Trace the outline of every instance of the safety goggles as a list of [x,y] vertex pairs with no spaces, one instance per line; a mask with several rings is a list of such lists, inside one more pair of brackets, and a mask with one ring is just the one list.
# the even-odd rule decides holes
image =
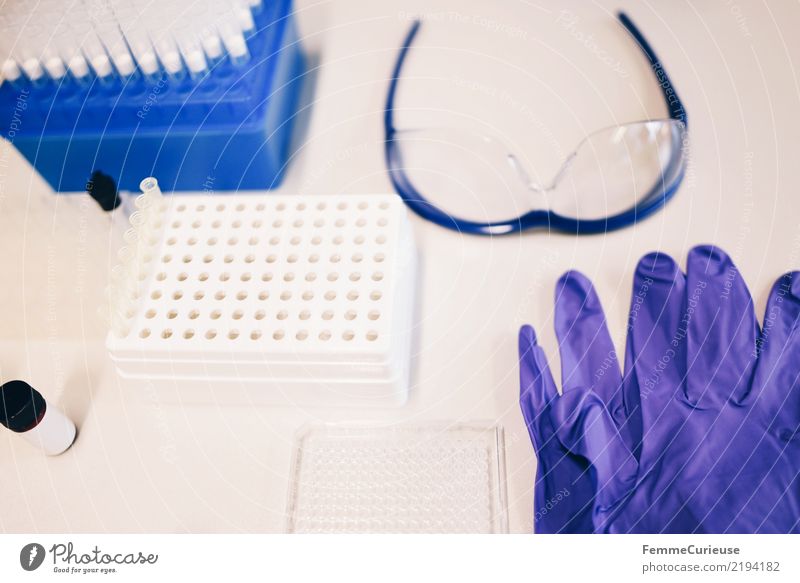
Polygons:
[[648,61],[659,85],[669,113],[669,118],[631,122],[601,129],[586,136],[566,158],[552,179],[535,181],[517,156],[497,138],[483,133],[450,128],[399,130],[394,125],[395,97],[403,66],[421,23],[417,20],[408,32],[394,67],[384,113],[386,163],[390,178],[397,192],[416,214],[443,227],[471,234],[492,235],[507,234],[539,227],[576,234],[588,234],[612,231],[627,226],[660,210],[678,189],[686,169],[687,116],[684,107],[659,59],[641,33],[624,13],[618,13],[619,20],[636,42]]

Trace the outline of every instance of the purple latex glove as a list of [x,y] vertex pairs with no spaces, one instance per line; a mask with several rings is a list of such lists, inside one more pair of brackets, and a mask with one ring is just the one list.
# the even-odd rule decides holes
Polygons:
[[563,395],[559,396],[544,353],[537,343],[534,331],[530,326],[522,327],[519,336],[520,373],[521,384],[520,404],[538,459],[535,498],[534,529],[540,533],[590,533],[605,522],[605,515],[628,496],[634,485],[637,467],[627,444],[631,438],[622,435],[609,411],[617,411],[622,418],[627,417],[623,396],[622,381],[615,351],[608,333],[602,308],[590,282],[581,273],[569,272],[560,279],[556,288],[556,328],[561,354]]
[[725,253],[712,246],[694,248],[688,256],[686,276],[666,255],[652,254],[642,259],[636,272],[634,287],[645,278],[652,282],[636,318],[631,318],[629,341],[633,381],[626,387],[630,393],[638,391],[641,408],[642,437],[639,451],[639,474],[636,490],[603,529],[612,532],[797,532],[800,527],[800,353],[800,275],[790,272],[777,281],[769,296],[764,331],[760,331],[754,315],[753,302],[739,272]]

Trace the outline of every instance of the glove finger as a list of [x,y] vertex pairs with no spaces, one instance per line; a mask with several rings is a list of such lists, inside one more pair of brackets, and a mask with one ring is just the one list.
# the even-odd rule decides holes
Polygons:
[[758,398],[761,402],[758,408],[771,418],[778,416],[784,419],[790,426],[797,427],[800,422],[800,386],[798,386],[798,376],[800,372],[800,272],[795,271],[785,274],[774,283],[768,299],[764,320],[764,325],[757,344],[758,361],[750,391],[743,395],[742,402]]
[[552,427],[547,420],[547,413],[550,406],[559,396],[543,350],[538,345],[535,333],[531,326],[525,325],[520,329],[518,341],[519,347],[520,391],[520,405],[525,422],[538,455],[552,437]]
[[601,516],[608,514],[633,491],[636,481],[638,465],[630,450],[624,442],[601,398],[592,391],[585,389],[576,389],[565,394],[555,402],[551,413],[552,421],[559,439],[567,450],[586,459],[591,465],[596,494],[594,514]]
[[537,472],[534,497],[535,505],[534,525],[536,532],[545,533],[569,532],[574,533],[591,533],[593,529],[592,514],[595,491],[585,461],[566,452],[554,432],[550,414],[552,405],[560,399],[543,350],[538,346],[533,328],[524,325],[519,332],[520,378],[520,407],[537,456]]
[[638,397],[632,393],[635,388],[639,389],[638,402],[641,408],[644,440],[662,418],[664,411],[673,404],[676,396],[682,396],[682,388],[685,377],[685,331],[682,327],[686,286],[686,278],[672,258],[664,254],[652,253],[641,258],[634,277],[634,297],[629,317],[628,370],[632,370],[636,381],[626,385],[626,399],[631,403],[636,403]]
[[686,399],[694,406],[704,409],[720,409],[729,398],[742,394],[751,379],[758,330],[752,298],[741,274],[725,252],[714,246],[699,246],[691,250],[687,262],[687,298],[686,317],[688,322],[687,343],[687,366]]
[[560,349],[563,393],[581,387],[593,389],[612,411],[622,405],[621,384],[621,374],[616,352],[607,328],[606,319],[601,303],[590,280],[578,271],[569,271],[560,278],[556,286],[555,309],[555,329]]

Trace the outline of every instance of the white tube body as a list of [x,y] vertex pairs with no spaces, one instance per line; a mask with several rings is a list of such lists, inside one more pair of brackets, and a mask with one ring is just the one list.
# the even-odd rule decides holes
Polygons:
[[54,456],[62,453],[68,449],[75,440],[76,430],[75,424],[59,410],[48,403],[45,413],[38,425],[32,429],[19,434],[33,445],[40,448],[48,455]]

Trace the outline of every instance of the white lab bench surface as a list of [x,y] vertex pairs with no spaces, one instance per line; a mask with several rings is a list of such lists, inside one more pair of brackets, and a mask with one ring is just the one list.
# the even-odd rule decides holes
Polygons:
[[0,532],[283,532],[293,438],[302,425],[323,421],[410,423],[429,421],[495,421],[505,429],[509,524],[511,532],[532,531],[535,457],[518,406],[517,330],[524,323],[534,324],[558,377],[558,360],[552,320],[554,283],[566,269],[580,269],[594,281],[606,309],[613,338],[622,354],[633,269],[641,255],[658,248],[682,261],[694,244],[715,243],[730,253],[748,281],[761,315],[770,284],[784,271],[800,268],[800,151],[800,5],[789,2],[710,0],[702,2],[540,2],[299,0],[296,7],[301,36],[311,61],[309,106],[299,123],[295,156],[281,193],[368,193],[392,191],[383,160],[383,107],[390,73],[412,15],[421,14],[425,23],[407,64],[397,99],[397,127],[411,128],[479,122],[490,125],[535,165],[537,152],[556,147],[569,151],[587,132],[619,122],[666,115],[657,84],[639,50],[614,19],[614,10],[624,8],[651,42],[686,105],[691,138],[690,169],[675,199],[660,213],[632,227],[603,236],[577,237],[539,231],[501,238],[468,237],[412,217],[421,259],[412,390],[408,405],[390,410],[227,406],[223,399],[200,407],[166,403],[158,387],[119,379],[103,345],[107,327],[98,312],[124,225],[84,196],[57,196],[7,142],[0,152],[0,378],[24,378],[72,417],[80,429],[76,444],[61,457],[48,458],[8,431],[0,431]]

